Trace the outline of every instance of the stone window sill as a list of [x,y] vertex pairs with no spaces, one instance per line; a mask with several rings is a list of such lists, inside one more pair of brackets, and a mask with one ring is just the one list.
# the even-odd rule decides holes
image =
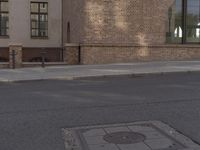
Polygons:
[[8,36],[0,36],[0,39],[8,39],[10,37]]
[[31,37],[31,39],[40,40],[48,40],[50,38],[48,37]]

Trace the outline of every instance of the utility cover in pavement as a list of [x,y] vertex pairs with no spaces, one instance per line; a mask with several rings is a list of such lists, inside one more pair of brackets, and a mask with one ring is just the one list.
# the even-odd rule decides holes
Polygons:
[[92,126],[72,128],[68,128],[62,129],[65,145],[66,150],[200,150],[200,146],[187,137],[186,137],[167,125],[159,121],[147,121],[145,122],[139,122],[123,124],[106,125],[98,126]]
[[132,144],[137,143],[144,142],[145,138],[145,135],[139,133],[133,132],[129,132],[131,131],[125,132],[124,131],[120,132],[108,133],[103,136],[103,139],[109,143],[118,144]]

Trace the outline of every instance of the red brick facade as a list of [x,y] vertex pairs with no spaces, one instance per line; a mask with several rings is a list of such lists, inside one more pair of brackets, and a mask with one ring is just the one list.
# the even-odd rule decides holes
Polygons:
[[131,45],[132,44],[126,45],[116,45],[118,44],[113,45],[103,44],[105,45],[99,44],[89,44],[85,45],[82,45],[81,54],[81,64],[99,64],[112,63],[116,63],[146,61],[159,61],[180,60],[199,60],[200,56],[200,46],[190,45],[184,45],[186,46],[178,45],[153,45],[149,46]]
[[147,61],[180,60],[191,60],[200,58],[200,45],[169,45],[166,41],[166,35],[168,28],[168,12],[170,7],[174,4],[175,0],[97,0],[80,0],[74,1],[66,1],[65,7],[69,8],[66,13],[73,14],[65,18],[64,25],[65,27],[67,22],[70,22],[72,27],[70,32],[71,36],[71,43],[80,43],[81,47],[81,64],[97,64],[104,63],[127,62]]
[[[64,18],[64,27],[68,26],[66,25],[69,21],[71,24],[71,42],[76,43],[115,43],[117,44],[122,43],[131,43],[139,45],[156,44],[165,44],[165,37],[167,28],[167,24],[168,10],[172,4],[174,0],[135,0],[80,0],[74,1],[70,0],[66,0],[66,13],[63,14],[70,14]],[[66,41],[67,32],[65,28],[64,34],[65,38],[65,43]]]

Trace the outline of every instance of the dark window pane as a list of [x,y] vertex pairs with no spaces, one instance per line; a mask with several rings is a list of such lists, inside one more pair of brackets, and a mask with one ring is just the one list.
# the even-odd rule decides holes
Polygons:
[[32,36],[39,36],[38,31],[37,29],[32,29]]
[[42,30],[43,29],[44,30],[48,28],[48,23],[46,22],[40,22],[40,29]]
[[200,32],[199,34],[200,28],[200,0],[191,0],[187,1],[187,13],[186,18],[187,16],[186,21],[186,41],[189,42],[195,43],[200,42]]
[[47,30],[40,30],[40,35],[45,37],[49,35],[47,35]]
[[41,16],[40,14],[40,21],[48,21],[48,19],[47,15],[42,14]]
[[4,28],[8,27],[8,14],[1,14],[1,27]]
[[181,43],[182,41],[183,35],[182,18],[182,0],[176,0],[170,8],[169,7],[168,14],[168,18],[167,31],[168,29],[166,37],[167,38],[167,42],[172,43]]
[[8,1],[6,0],[0,0],[0,36],[6,36],[8,35],[9,23],[8,7]]

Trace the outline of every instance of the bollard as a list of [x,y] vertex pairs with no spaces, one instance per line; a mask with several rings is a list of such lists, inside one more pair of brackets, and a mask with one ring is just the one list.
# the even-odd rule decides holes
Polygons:
[[16,54],[15,50],[12,50],[11,54],[10,54],[12,58],[12,69],[15,69],[16,67],[16,63],[15,65],[16,61],[16,57],[17,53]]
[[44,50],[42,53],[41,51],[42,64],[41,63],[42,68],[45,68],[45,56],[46,52]]

